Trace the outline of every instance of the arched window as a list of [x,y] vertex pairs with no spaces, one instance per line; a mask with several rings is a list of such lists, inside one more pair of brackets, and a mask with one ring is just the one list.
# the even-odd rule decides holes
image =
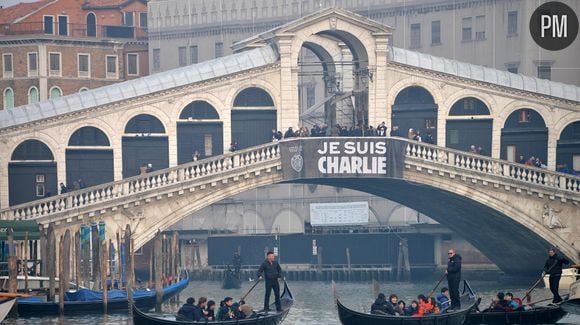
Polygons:
[[62,95],[62,91],[59,87],[55,86],[50,89],[50,97],[51,99],[61,97]]
[[88,13],[86,18],[87,36],[90,37],[95,37],[96,35],[96,17],[94,13],[90,12],[91,13]]
[[194,101],[189,104],[185,106],[181,113],[179,119],[219,119],[219,115],[214,107],[210,104],[208,102],[199,100],[200,101]]
[[81,87],[78,92],[80,93],[83,92],[90,90],[86,87]]
[[234,101],[234,107],[274,107],[273,101],[271,97],[267,92],[260,88],[255,87],[251,87],[243,90],[237,95]]
[[144,134],[161,133],[165,133],[165,128],[159,119],[151,115],[147,114],[142,114],[134,117],[126,124],[125,131],[126,134]]
[[14,107],[14,93],[12,89],[13,88],[8,87],[10,88],[6,88],[3,93],[3,99],[4,97],[3,105],[4,109],[9,109]]
[[105,133],[99,129],[91,126],[87,126],[79,129],[74,132],[70,137],[68,145],[71,146],[110,146],[110,143]]
[[467,97],[459,100],[453,105],[450,111],[449,116],[459,116],[482,115],[490,115],[490,111],[485,103],[478,99],[473,97]]
[[13,161],[36,160],[54,160],[54,157],[49,147],[44,143],[38,140],[33,139],[27,140],[18,145],[12,154],[11,159]]
[[36,86],[33,86],[29,88],[28,95],[28,103],[31,104],[35,103],[39,101],[39,95],[38,90]]
[[422,87],[418,86],[412,86],[404,89],[397,95],[395,101],[395,105],[406,105],[427,104],[434,104],[434,100],[432,95],[427,90]]

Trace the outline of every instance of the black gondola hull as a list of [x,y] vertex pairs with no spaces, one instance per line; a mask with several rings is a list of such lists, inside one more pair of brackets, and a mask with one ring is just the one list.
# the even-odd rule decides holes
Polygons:
[[575,298],[577,299],[573,299],[562,302],[560,306],[566,312],[571,314],[575,314],[580,315],[580,298]]
[[222,324],[227,325],[231,324],[242,325],[276,325],[280,323],[284,320],[293,304],[293,297],[286,283],[285,282],[283,293],[281,297],[282,307],[282,311],[277,313],[258,313],[258,317],[246,319],[240,319],[228,321],[211,322],[203,321],[198,322],[190,321],[179,321],[175,319],[175,316],[166,316],[146,314],[134,305],[133,310],[133,324],[138,325],[176,325],[199,324]]
[[498,312],[491,312],[471,313],[468,315],[467,324],[471,325],[480,324],[496,325],[511,324],[551,324],[555,323],[566,315],[566,312],[557,306],[550,306],[546,307],[540,307],[532,310],[526,311]]

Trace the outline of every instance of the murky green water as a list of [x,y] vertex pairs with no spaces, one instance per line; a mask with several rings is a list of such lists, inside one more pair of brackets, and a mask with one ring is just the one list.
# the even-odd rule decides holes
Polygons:
[[[339,324],[336,310],[332,298],[332,287],[330,283],[314,282],[295,282],[289,284],[295,298],[295,303],[284,324],[316,325],[329,324]],[[84,315],[64,318],[54,317],[19,319],[7,319],[4,324],[60,324],[64,325],[83,324],[101,324],[105,325],[120,324],[133,324],[129,315],[122,315],[98,315],[88,316]],[[349,307],[359,310],[368,310],[373,299],[372,283],[337,283],[336,287],[342,301]],[[187,297],[192,296],[196,298],[204,296],[217,301],[227,296],[231,296],[237,299],[244,295],[250,284],[245,282],[240,290],[222,290],[219,282],[193,282],[180,294],[179,301],[184,301]],[[418,294],[427,292],[432,289],[433,283],[406,284],[396,283],[381,283],[381,291],[386,294],[395,293],[401,298],[409,301]],[[527,288],[522,286],[517,287],[488,282],[472,281],[472,285],[483,298],[484,303],[490,300],[497,291],[510,291],[519,296],[523,295]],[[261,307],[263,296],[263,286],[259,285],[245,300],[257,308]],[[580,315],[568,315],[558,323],[561,324],[580,324]],[[549,290],[541,288],[534,291],[534,301],[550,297]],[[163,306],[163,312],[172,313],[178,309],[182,302],[168,303]]]

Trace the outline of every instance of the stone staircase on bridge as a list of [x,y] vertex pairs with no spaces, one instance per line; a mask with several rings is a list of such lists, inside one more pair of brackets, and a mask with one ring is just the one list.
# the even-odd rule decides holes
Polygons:
[[[175,195],[182,195],[187,191],[202,191],[206,188],[255,177],[261,173],[277,173],[270,183],[282,182],[282,167],[279,147],[277,143],[270,143],[256,147],[165,169],[48,198],[14,206],[0,210],[0,220],[26,220],[33,219],[46,226],[52,222],[56,224],[81,220],[85,216],[92,217],[132,206],[145,204]],[[406,141],[405,164],[406,170],[425,171],[434,177],[447,175],[460,181],[470,180],[475,183],[481,181],[484,185],[492,184],[497,188],[508,189],[513,186],[519,191],[526,191],[530,194],[535,193],[541,197],[546,196],[553,200],[570,201],[577,205],[580,201],[580,177],[532,167],[442,147],[397,138],[397,141]]]

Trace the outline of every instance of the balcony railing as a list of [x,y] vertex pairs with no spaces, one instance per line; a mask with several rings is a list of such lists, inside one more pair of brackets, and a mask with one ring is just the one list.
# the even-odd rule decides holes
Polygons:
[[39,35],[51,35],[66,38],[109,38],[132,39],[147,39],[147,28],[131,26],[113,25],[97,25],[75,24],[67,24],[35,22],[25,22],[27,23],[4,24],[0,24],[0,36],[16,36]]

